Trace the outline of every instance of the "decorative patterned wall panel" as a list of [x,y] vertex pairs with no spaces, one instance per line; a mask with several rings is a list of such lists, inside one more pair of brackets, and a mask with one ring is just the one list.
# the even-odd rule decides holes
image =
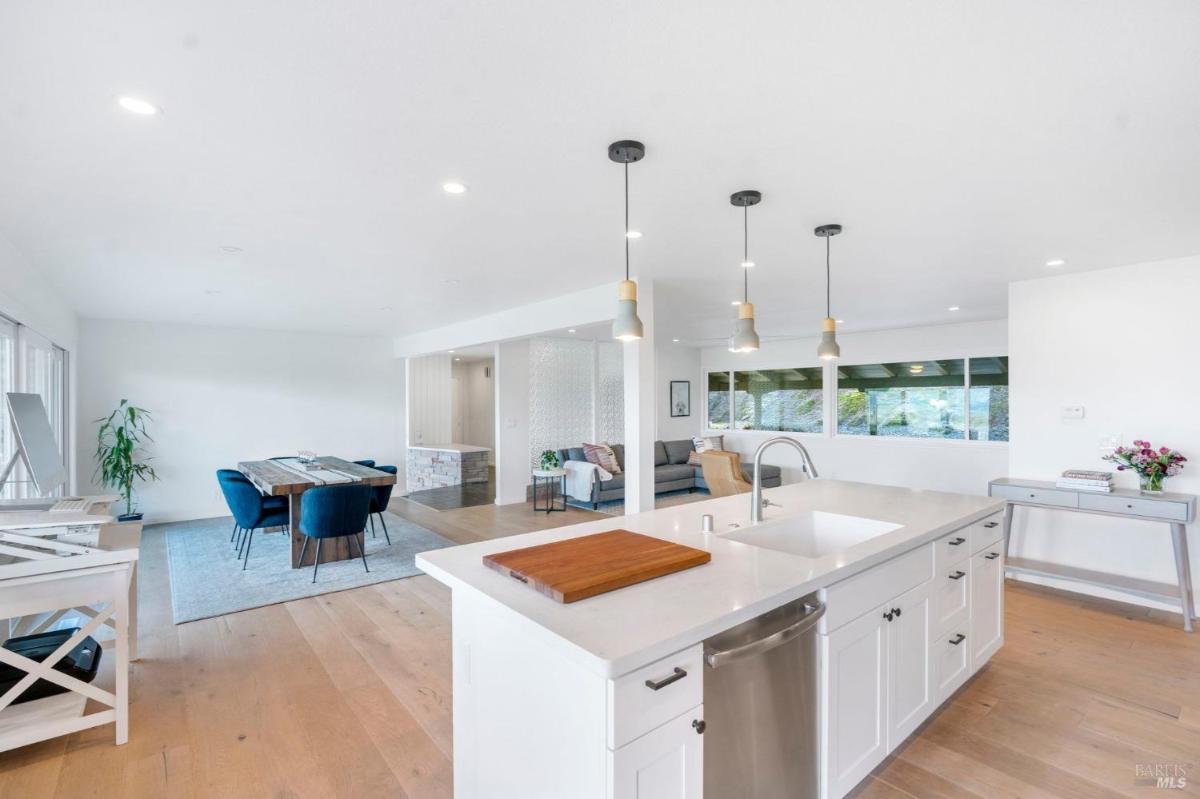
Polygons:
[[544,450],[575,446],[592,439],[594,431],[595,359],[593,342],[543,338],[530,340],[529,398],[530,402],[529,431],[531,467],[537,464]]
[[607,443],[623,443],[624,427],[623,408],[624,404],[623,383],[623,346],[614,342],[599,342],[596,344],[598,361],[598,379],[596,413],[596,437],[601,441]]

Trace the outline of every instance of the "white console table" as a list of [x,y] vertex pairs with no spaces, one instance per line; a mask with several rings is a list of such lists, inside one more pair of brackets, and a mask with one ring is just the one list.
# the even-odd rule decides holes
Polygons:
[[[1054,482],[1004,478],[989,482],[989,495],[1008,500],[1003,521],[1007,573],[1033,575],[1094,585],[1161,602],[1180,605],[1186,632],[1193,632],[1194,602],[1185,525],[1195,520],[1196,495],[1169,493],[1150,495],[1134,490],[1116,489],[1110,493],[1090,492],[1058,487]],[[1008,552],[1015,506],[1073,511],[1164,523],[1170,525],[1178,583],[1162,583],[1030,559],[1010,557]]]
[[[0,530],[0,620],[51,612],[66,608],[89,608],[90,621],[41,663],[0,647],[0,661],[25,672],[25,676],[0,697],[0,752],[100,725],[113,724],[116,744],[124,744],[128,739],[129,588],[138,549],[101,550],[53,539]],[[55,670],[53,665],[110,619],[114,620],[115,643],[104,655],[115,659],[113,692]],[[64,693],[13,705],[12,701],[39,679],[50,681],[68,690]],[[93,699],[105,708],[85,714],[86,699]]]

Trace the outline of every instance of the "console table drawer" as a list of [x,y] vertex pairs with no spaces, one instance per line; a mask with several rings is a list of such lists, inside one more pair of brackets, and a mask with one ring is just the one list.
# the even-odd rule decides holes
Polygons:
[[992,495],[1016,501],[1071,508],[1079,507],[1079,495],[1075,492],[1051,489],[1037,488],[1009,485],[992,485]]
[[1084,509],[1126,515],[1133,515],[1184,522],[1187,521],[1189,509],[1187,503],[1164,500],[1132,498],[1118,496],[1096,495],[1084,494],[1079,496],[1079,508]]

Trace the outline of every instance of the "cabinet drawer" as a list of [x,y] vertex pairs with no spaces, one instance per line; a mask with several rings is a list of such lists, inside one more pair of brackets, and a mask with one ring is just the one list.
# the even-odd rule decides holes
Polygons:
[[966,560],[971,553],[970,528],[962,528],[940,538],[934,542],[935,554],[935,570],[939,572],[950,570],[952,566]]
[[936,573],[932,584],[933,618],[933,628],[935,633],[950,632],[957,626],[964,629],[969,618],[970,581],[970,562],[965,560]]
[[1003,513],[998,513],[971,525],[968,532],[970,540],[970,553],[974,554],[986,547],[1000,540],[1003,535]]
[[828,633],[857,618],[867,612],[890,601],[914,587],[931,579],[933,572],[933,544],[926,544],[829,587],[821,592],[828,609],[820,621],[818,629],[822,633]]
[[935,701],[939,704],[944,701],[964,683],[971,672],[971,649],[967,640],[967,625],[964,621],[962,625],[936,637],[931,646],[931,661],[935,677]]
[[1188,504],[1163,500],[1155,500],[1103,495],[1081,494],[1079,498],[1079,507],[1084,509],[1123,514],[1132,514],[1140,516],[1183,522],[1188,520]]
[[1078,493],[1053,489],[1035,488],[1007,485],[993,485],[990,492],[994,496],[1018,501],[1063,507],[1078,507]]
[[699,644],[608,682],[608,747],[616,749],[703,702],[703,645]]

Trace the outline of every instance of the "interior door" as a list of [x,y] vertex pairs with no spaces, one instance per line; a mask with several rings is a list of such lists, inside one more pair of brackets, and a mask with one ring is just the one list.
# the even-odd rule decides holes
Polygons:
[[888,751],[892,750],[919,726],[933,709],[934,681],[930,658],[932,619],[930,588],[928,584],[922,584],[899,597],[891,603],[892,620],[886,623],[888,638]]
[[822,661],[828,665],[823,675],[821,726],[823,796],[840,798],[861,781],[887,754],[887,622],[883,615],[887,608],[879,607],[827,635],[821,635]]

